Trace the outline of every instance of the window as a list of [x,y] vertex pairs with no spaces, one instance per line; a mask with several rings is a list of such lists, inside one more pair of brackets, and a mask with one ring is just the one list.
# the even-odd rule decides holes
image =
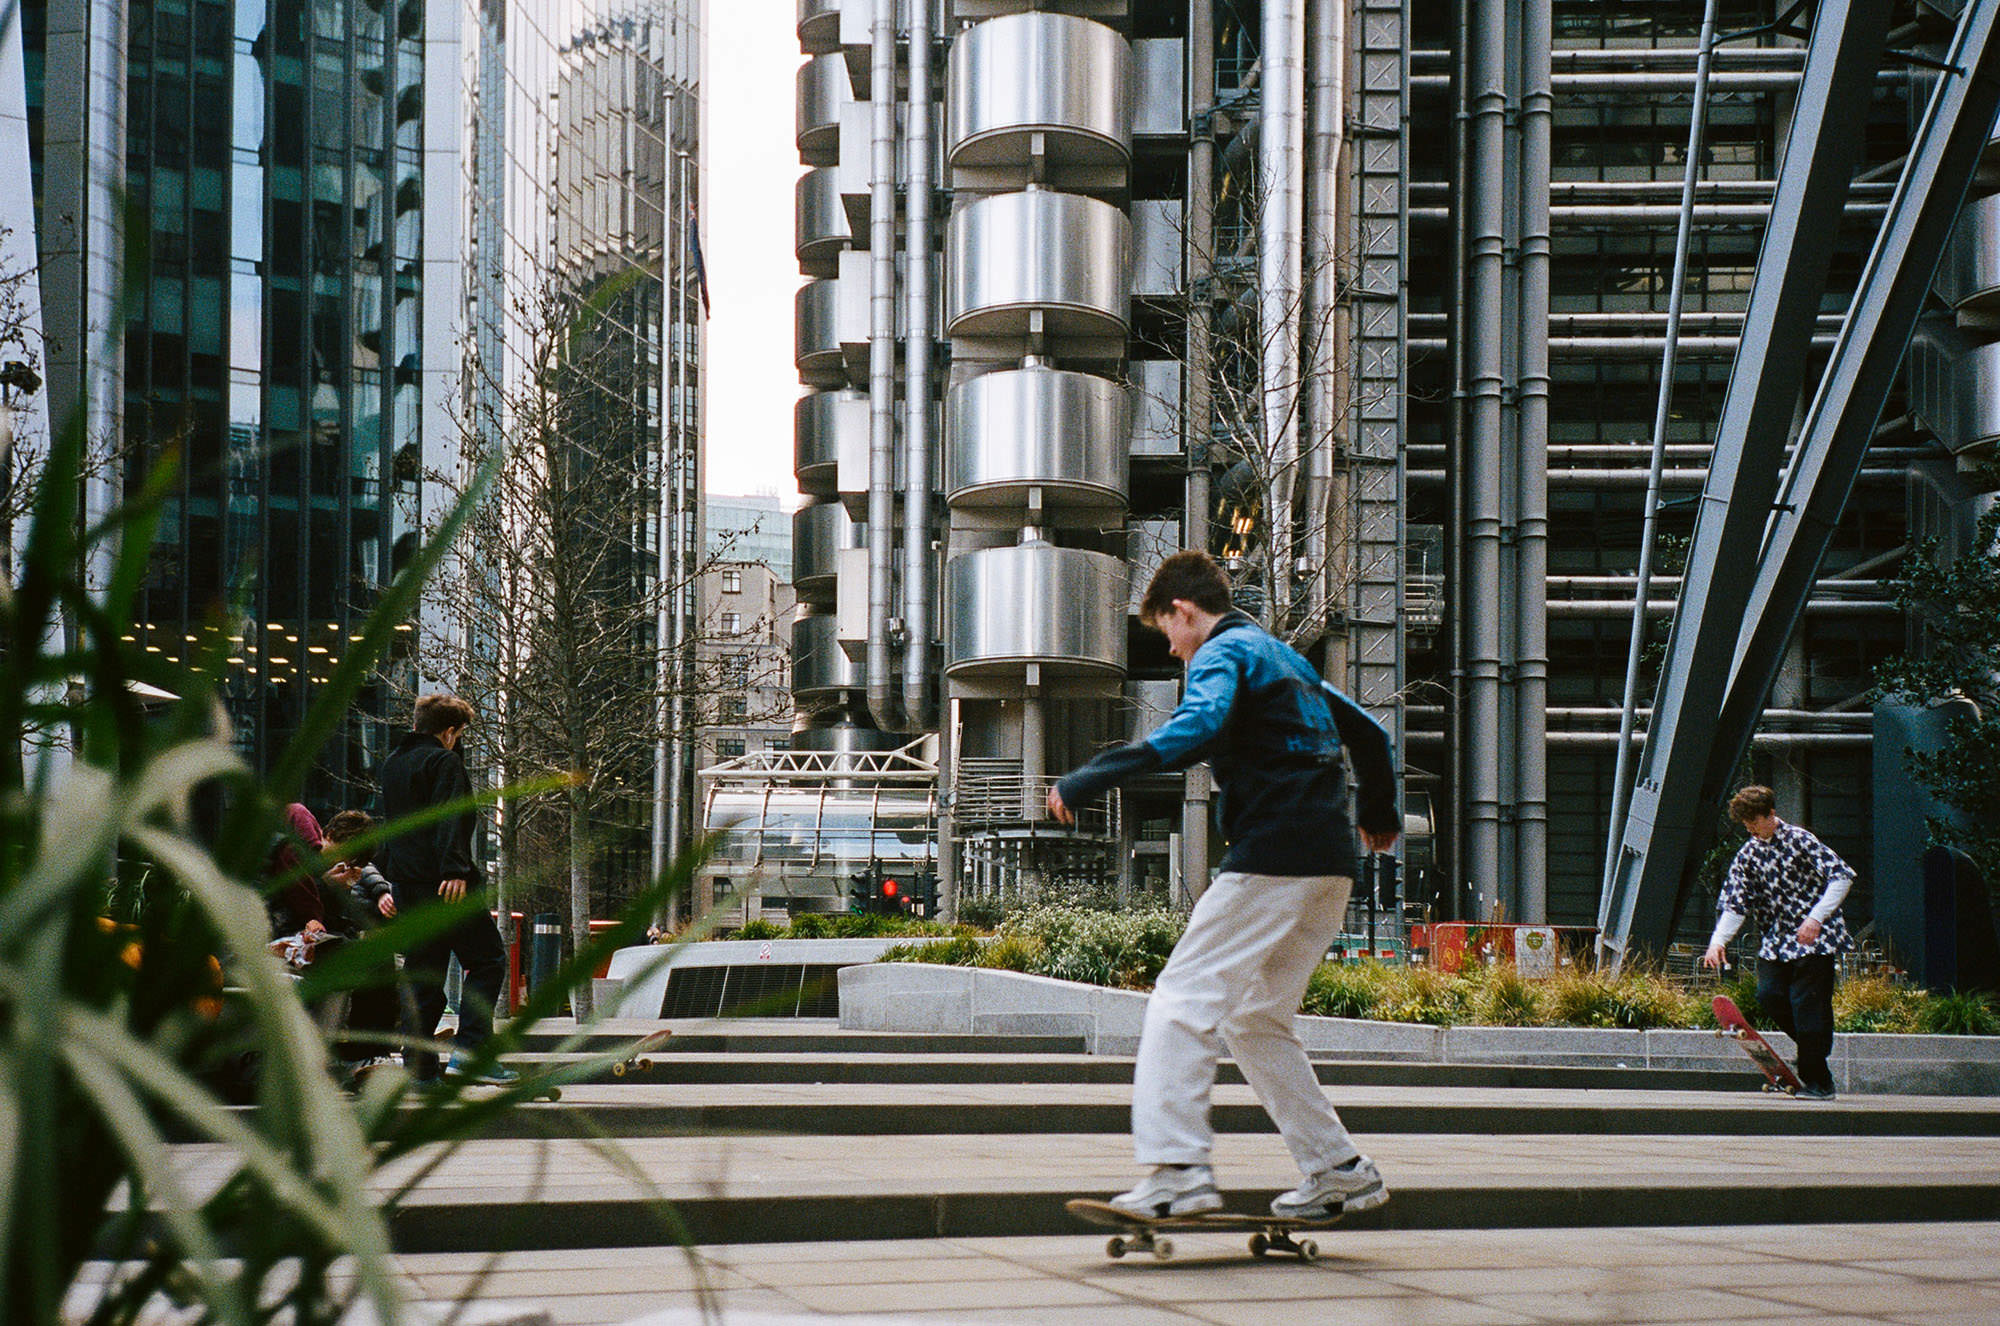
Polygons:
[[727,569],[722,572],[722,592],[729,594],[742,593],[742,574],[740,570]]
[[723,738],[716,741],[716,754],[718,759],[727,759],[740,757],[744,755],[746,750],[746,742],[740,738]]
[[727,695],[722,697],[719,702],[718,720],[725,723],[741,722],[746,718],[747,708],[745,699],[740,695]]
[[740,689],[749,685],[750,667],[750,656],[746,654],[732,654],[720,659],[718,670],[718,678],[720,686],[727,689]]
[[742,627],[742,614],[738,612],[726,612],[721,615],[721,630],[724,635],[736,635],[741,633]]

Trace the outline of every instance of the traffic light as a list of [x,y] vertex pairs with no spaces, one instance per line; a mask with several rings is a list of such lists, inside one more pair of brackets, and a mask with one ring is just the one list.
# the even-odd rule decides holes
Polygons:
[[870,872],[855,872],[850,877],[849,912],[855,914],[868,914],[875,910],[873,883],[874,879]]
[[912,910],[918,916],[928,918],[936,916],[938,908],[938,881],[934,874],[917,874],[910,883],[910,899]]
[[900,883],[892,878],[883,878],[880,883],[876,910],[883,915],[895,915],[904,910],[907,900]]

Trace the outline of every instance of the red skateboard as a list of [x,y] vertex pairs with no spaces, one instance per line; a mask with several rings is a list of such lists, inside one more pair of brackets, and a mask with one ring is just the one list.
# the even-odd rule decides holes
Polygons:
[[1803,1089],[1803,1084],[1791,1067],[1747,1020],[1729,997],[1717,994],[1712,1001],[1713,1012],[1720,1026],[1719,1035],[1737,1042],[1757,1065],[1766,1079],[1763,1090],[1779,1091],[1796,1097]]

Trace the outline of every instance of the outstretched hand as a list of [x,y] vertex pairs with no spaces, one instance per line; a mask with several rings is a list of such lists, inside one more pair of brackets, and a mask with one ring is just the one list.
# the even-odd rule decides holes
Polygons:
[[1064,801],[1057,788],[1052,786],[1047,796],[1046,803],[1050,815],[1059,822],[1066,825],[1075,825],[1075,815]]

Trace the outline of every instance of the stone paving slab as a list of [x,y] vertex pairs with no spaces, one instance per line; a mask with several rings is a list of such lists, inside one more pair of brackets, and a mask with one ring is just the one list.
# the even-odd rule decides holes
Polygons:
[[[755,1084],[655,1083],[650,1073],[636,1073],[617,1083],[567,1087],[561,1105],[531,1105],[496,1120],[491,1136],[657,1135],[698,1129],[836,1134],[972,1134],[1070,1132],[1124,1133],[1129,1130],[1131,1088],[1119,1083],[759,1083]],[[1846,1097],[1830,1102],[1796,1100],[1749,1089],[1733,1093],[1343,1085],[1330,1090],[1349,1127],[1358,1131],[1625,1134],[1663,1132],[1794,1135],[2000,1136],[2000,1099],[1981,1097]],[[1269,1132],[1274,1127],[1248,1087],[1225,1084],[1216,1088],[1212,1119],[1219,1132]]]
[[[397,1214],[392,1235],[402,1250],[471,1251],[518,1247],[634,1246],[670,1241],[662,1201],[702,1245],[782,1241],[804,1228],[827,1240],[1049,1233],[1070,1227],[1063,1200],[1125,1188],[1136,1170],[1124,1139],[1100,1135],[720,1136],[621,1139],[614,1153],[582,1140],[476,1142],[463,1146],[430,1173]],[[1396,1200],[1349,1223],[1356,1228],[1580,1227],[1657,1224],[1744,1224],[1770,1221],[2000,1219],[2000,1138],[1819,1138],[1800,1144],[1750,1137],[1415,1134],[1363,1134],[1358,1138],[1387,1174]],[[1297,1179],[1290,1158],[1275,1135],[1222,1134],[1215,1152],[1219,1180],[1241,1209],[1257,1210]],[[211,1147],[183,1147],[176,1152],[196,1192],[221,1182],[224,1158]],[[384,1188],[409,1172],[419,1157],[388,1166],[376,1182]]]
[[1106,1260],[1099,1233],[829,1244],[779,1243],[707,1249],[598,1249],[490,1258],[470,1253],[400,1258],[411,1293],[433,1310],[448,1305],[481,1268],[489,1269],[485,1295],[544,1310],[557,1326],[643,1318],[644,1326],[691,1326],[698,1321],[753,1326],[836,1319],[862,1326],[900,1322],[1035,1322],[1154,1326],[1344,1323],[1793,1322],[1903,1326],[2000,1320],[2000,1223],[1596,1229],[1583,1239],[1571,1230],[1328,1231],[1319,1262],[1253,1261],[1235,1237],[1179,1236],[1174,1261]]

